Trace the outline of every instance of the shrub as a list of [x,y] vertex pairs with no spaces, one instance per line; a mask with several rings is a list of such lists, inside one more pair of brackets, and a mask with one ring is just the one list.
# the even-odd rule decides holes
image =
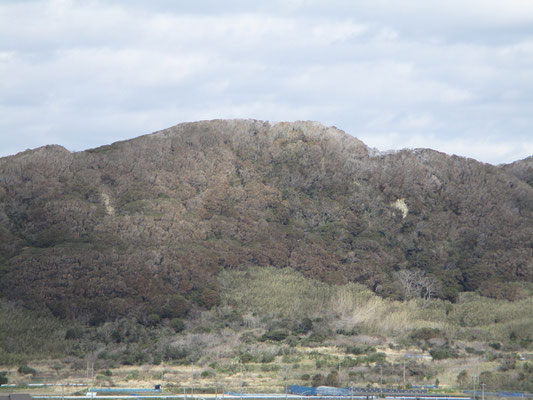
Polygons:
[[197,301],[200,305],[209,309],[217,305],[219,305],[221,300],[220,295],[217,291],[216,291],[212,289],[207,288],[203,289]]
[[159,314],[155,313],[150,313],[146,318],[144,322],[146,326],[152,327],[157,325],[159,324],[161,319],[160,318]]
[[309,381],[311,378],[309,374],[304,374],[300,376],[300,380],[307,381]]
[[263,353],[261,357],[261,363],[270,363],[274,361],[275,359],[275,355],[273,354],[267,353]]
[[325,379],[323,375],[319,373],[320,374],[315,374],[312,379],[312,383],[311,383],[313,387],[323,386],[325,383]]
[[484,354],[484,351],[478,350],[472,347],[466,347],[465,349],[466,353],[471,354],[477,355],[481,355]]
[[169,325],[177,334],[185,329],[185,324],[182,319],[178,318],[172,318],[170,321]]
[[462,370],[457,376],[457,383],[460,388],[468,388],[472,383],[472,381],[469,375],[466,370]]
[[177,318],[185,316],[188,312],[190,308],[190,304],[184,297],[179,294],[176,294],[169,297],[166,303],[160,308],[159,313],[162,318]]
[[183,348],[174,346],[167,346],[164,351],[164,359],[168,361],[186,359],[189,354],[187,350]]
[[441,331],[438,329],[436,329],[424,327],[413,331],[410,335],[411,339],[416,340],[428,340],[434,338],[441,337]]
[[64,368],[64,364],[60,363],[61,362],[57,362],[55,363],[50,367],[57,372],[63,369]]
[[432,356],[433,360],[440,360],[444,359],[457,358],[457,354],[451,349],[446,347],[438,347],[440,348],[435,348],[430,350],[430,355]]
[[[240,341],[246,344],[251,344],[257,341],[258,339],[256,335],[252,332],[249,331],[242,333],[240,337]],[[262,340],[260,337],[259,340]]]
[[5,371],[1,372],[0,373],[0,385],[6,384],[8,383],[8,379],[6,375],[8,373]]
[[162,355],[159,353],[154,353],[152,357],[152,364],[155,365],[160,365],[162,361]]
[[146,362],[148,357],[147,354],[141,351],[133,351],[131,352],[127,351],[125,352],[124,352],[121,358],[121,363],[124,365],[141,365],[145,362]]
[[345,353],[356,355],[359,355],[364,353],[364,350],[357,346],[347,346],[345,349]]
[[409,361],[406,366],[407,374],[416,380],[425,379],[429,379],[434,376],[435,376],[437,372],[437,368],[428,364],[424,363],[420,363],[416,361]]
[[18,368],[18,372],[23,375],[28,375],[30,374],[35,376],[37,373],[37,372],[34,368],[30,367],[27,365],[22,365]]
[[493,342],[488,344],[489,346],[496,350],[500,350],[501,348],[501,343],[497,342]]
[[309,318],[304,318],[298,326],[298,327],[295,331],[295,333],[300,334],[305,334],[312,330],[313,328],[313,323],[311,319]]
[[339,386],[338,370],[332,370],[327,376],[325,382],[326,386],[332,386],[334,387]]
[[265,364],[260,366],[260,368],[262,372],[275,372],[280,370],[282,368],[278,365],[274,364]]
[[337,334],[347,336],[357,336],[359,333],[359,331],[355,329],[352,329],[348,331],[344,329],[337,329],[336,332]]
[[360,361],[358,359],[354,359],[350,357],[346,357],[342,360],[341,365],[344,368],[352,368],[358,365],[359,365]]
[[310,342],[321,343],[327,338],[323,335],[316,332],[313,332],[308,339],[309,339]]
[[[382,352],[376,352],[363,357],[363,361],[366,362],[371,363],[375,363],[382,362],[386,360],[386,354]],[[359,356],[358,360],[360,358]]]
[[139,372],[136,370],[132,370],[126,377],[125,379],[126,381],[131,380],[137,380],[139,377]]
[[296,363],[300,361],[301,359],[301,357],[297,354],[284,354],[282,357],[282,362],[286,364],[292,363]]
[[507,358],[502,359],[499,366],[499,370],[504,372],[515,369],[516,367],[516,360],[510,357],[505,357]]
[[246,353],[242,353],[239,358],[242,363],[247,363],[254,362],[255,360],[254,356],[251,353],[247,352]]
[[281,330],[274,330],[276,331],[271,331],[267,332],[261,336],[260,340],[263,341],[268,340],[277,341],[281,341],[287,338],[289,334],[285,331]]
[[294,336],[289,336],[285,339],[285,343],[291,347],[295,347],[298,343],[298,338]]
[[531,343],[533,343],[533,339],[531,339],[529,335],[525,338],[522,338],[520,341],[520,347],[526,349],[530,347]]
[[111,337],[115,343],[121,343],[125,338],[122,333],[119,329],[114,329],[111,334]]
[[68,340],[73,340],[80,339],[83,335],[83,330],[79,327],[73,327],[66,330],[65,339]]

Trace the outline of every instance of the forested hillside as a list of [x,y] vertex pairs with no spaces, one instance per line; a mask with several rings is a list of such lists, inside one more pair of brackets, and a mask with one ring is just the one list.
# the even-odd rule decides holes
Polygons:
[[421,296],[455,300],[461,291],[476,291],[485,296],[515,300],[526,295],[533,279],[533,195],[530,160],[499,167],[430,150],[407,150],[381,155],[353,137],[333,127],[307,122],[271,124],[253,120],[221,120],[182,124],[150,135],[73,154],[60,146],[48,146],[0,159],[0,295],[34,308],[46,306],[57,316],[80,319],[96,323],[122,315],[156,315],[160,318],[179,318],[195,308],[207,309],[220,303],[219,272],[253,265],[295,269],[306,276],[335,284],[359,281],[380,295],[398,299]]

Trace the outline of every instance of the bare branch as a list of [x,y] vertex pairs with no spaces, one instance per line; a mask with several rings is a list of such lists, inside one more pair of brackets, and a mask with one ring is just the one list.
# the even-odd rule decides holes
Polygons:
[[424,271],[416,269],[403,269],[396,272],[395,275],[403,289],[405,300],[422,297],[426,303],[430,301],[431,297],[435,294],[437,283],[433,277],[427,275]]

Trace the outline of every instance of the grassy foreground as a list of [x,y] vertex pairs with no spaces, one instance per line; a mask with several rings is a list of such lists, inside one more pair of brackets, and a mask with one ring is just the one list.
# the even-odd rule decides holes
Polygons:
[[193,310],[185,320],[118,320],[97,326],[56,319],[49,315],[28,311],[7,302],[0,303],[0,367],[9,383],[24,384],[34,382],[79,382],[94,386],[147,387],[159,382],[168,390],[178,393],[192,390],[249,392],[264,391],[283,391],[286,384],[348,386],[378,386],[382,375],[384,385],[397,386],[439,383],[441,387],[453,390],[479,388],[483,382],[488,390],[533,390],[533,297],[514,302],[488,299],[472,293],[463,293],[455,304],[441,300],[400,302],[380,298],[359,284],[336,286],[305,278],[294,270],[265,267],[250,267],[244,269],[223,271],[220,277],[222,305],[208,311]]

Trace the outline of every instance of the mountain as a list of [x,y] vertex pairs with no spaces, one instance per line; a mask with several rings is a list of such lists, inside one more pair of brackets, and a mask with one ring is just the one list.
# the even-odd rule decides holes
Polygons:
[[515,176],[528,184],[528,185],[533,186],[533,155],[525,159],[520,160],[510,164],[504,165],[502,167],[505,171]]
[[401,271],[416,271],[433,282],[432,294],[453,301],[459,292],[476,290],[488,296],[512,298],[533,280],[533,187],[530,161],[499,167],[430,150],[405,150],[383,154],[368,148],[363,142],[337,129],[312,122],[276,123],[248,120],[217,120],[182,124],[145,136],[73,154],[61,146],[47,146],[0,159],[0,294],[31,307],[47,306],[55,315],[98,322],[121,315],[155,313],[162,318],[181,317],[195,307],[210,308],[219,302],[218,272],[250,265],[288,267],[329,283],[362,282],[380,295],[401,298],[408,295]]

